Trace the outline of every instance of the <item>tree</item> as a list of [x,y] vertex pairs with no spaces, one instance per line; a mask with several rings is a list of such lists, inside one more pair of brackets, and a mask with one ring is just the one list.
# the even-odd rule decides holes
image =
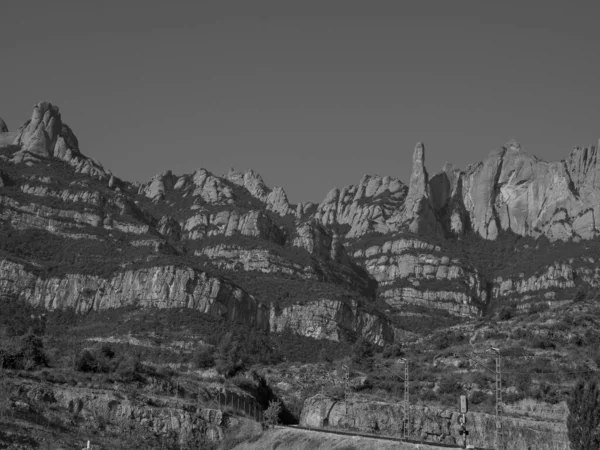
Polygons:
[[264,419],[267,425],[271,425],[273,428],[279,421],[279,415],[282,410],[282,405],[280,400],[270,400],[268,409],[264,413]]
[[571,396],[568,402],[569,414],[567,420],[568,436],[573,450],[587,450],[600,448],[600,390],[597,383],[594,381],[585,382],[580,379],[571,393]]
[[352,348],[352,361],[358,363],[363,363],[365,359],[372,357],[374,354],[374,350],[373,345],[361,336],[354,344]]

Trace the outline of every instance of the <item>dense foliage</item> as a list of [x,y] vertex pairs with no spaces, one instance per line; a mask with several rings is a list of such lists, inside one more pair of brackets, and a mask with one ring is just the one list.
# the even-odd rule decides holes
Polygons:
[[573,389],[568,403],[569,409],[569,415],[567,419],[568,436],[573,450],[587,450],[600,448],[600,390],[596,381],[588,381],[590,382],[579,381]]

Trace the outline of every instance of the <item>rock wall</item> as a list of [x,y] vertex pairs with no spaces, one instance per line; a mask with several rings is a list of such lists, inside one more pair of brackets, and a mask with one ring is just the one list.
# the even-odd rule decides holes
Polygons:
[[[312,217],[317,221],[327,226],[345,226],[349,229],[343,234],[348,238],[354,238],[359,237],[369,232],[387,232],[391,229],[386,223],[389,218],[404,202],[408,188],[397,178],[365,175],[357,185],[348,186],[340,190],[336,188],[330,191],[324,200],[318,206]],[[302,210],[301,215],[310,214],[311,209],[307,208],[306,212]]]
[[458,259],[445,256],[441,248],[414,238],[399,238],[353,252],[354,257],[378,283],[380,297],[389,305],[400,310],[407,305],[417,305],[444,310],[454,315],[471,317],[480,315],[488,301],[487,282],[474,267],[466,265]]
[[49,309],[72,307],[79,312],[121,307],[132,305],[161,308],[184,307],[232,320],[238,320],[263,329],[269,329],[269,311],[267,307],[241,289],[222,280],[193,269],[173,266],[160,266],[114,273],[110,278],[77,274],[70,274],[57,278],[52,277],[42,278],[28,271],[23,265],[6,260],[0,260],[0,292]]
[[386,319],[378,315],[360,310],[360,305],[354,300],[341,301],[322,298],[318,300],[298,305],[291,305],[283,307],[279,310],[272,305],[270,312],[270,324],[272,332],[282,332],[289,330],[297,334],[317,339],[326,339],[341,342],[343,334],[349,331],[359,334],[369,341],[377,345],[383,345],[394,340],[393,330]]
[[[338,401],[322,395],[318,395],[305,400],[300,420],[301,425],[309,427],[331,427],[401,437],[403,433],[404,408],[402,403],[391,403],[383,401],[369,401],[355,397],[346,405],[343,400]],[[537,420],[503,416],[501,422],[500,444],[508,448],[519,449],[554,450],[556,444],[568,443],[565,421]],[[458,422],[459,413],[453,410],[415,405],[411,405],[409,412],[409,434],[412,439],[420,439],[427,442],[463,445],[463,437],[459,434],[460,426]],[[484,448],[497,448],[495,441],[495,416],[483,413],[470,412],[466,414],[469,444]]]
[[[94,388],[63,386],[25,381],[8,381],[4,384],[8,391],[27,400],[17,400],[15,408],[24,410],[31,407],[28,403],[44,403],[55,412],[61,412],[72,420],[77,417],[77,422],[83,421],[86,427],[90,430],[107,428],[124,432],[137,427],[154,436],[177,436],[178,443],[183,444],[194,442],[219,441],[223,440],[228,427],[237,420],[219,410],[191,407],[166,397],[158,398],[131,397],[124,391]],[[70,422],[64,426],[72,427],[74,423]]]

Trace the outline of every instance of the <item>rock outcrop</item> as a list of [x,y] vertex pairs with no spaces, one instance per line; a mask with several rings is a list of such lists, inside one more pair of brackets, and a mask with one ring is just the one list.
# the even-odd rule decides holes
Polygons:
[[272,332],[281,332],[290,331],[297,334],[317,339],[326,339],[334,341],[343,341],[345,332],[349,330],[362,336],[368,341],[377,345],[383,345],[394,340],[393,331],[387,320],[380,316],[360,310],[361,305],[351,300],[346,301],[326,299],[321,299],[303,304],[291,305],[280,308],[272,307],[270,314],[270,324]]
[[8,133],[8,127],[4,120],[1,117],[0,119],[0,133]]
[[[598,235],[595,219],[600,211],[595,199],[600,192],[600,184],[596,183],[597,161],[597,147],[577,148],[566,160],[559,162],[545,162],[529,154],[515,141],[511,141],[499,150],[491,152],[484,161],[461,172],[458,178],[461,186],[461,205],[466,213],[472,230],[487,239],[495,239],[501,230],[509,230],[520,235],[537,237],[543,234],[552,240],[566,240],[576,237],[588,239]],[[451,198],[437,181],[431,188],[434,196],[441,199],[438,203],[438,212],[442,212],[439,206]]]
[[53,416],[64,418],[64,425],[56,428],[73,429],[78,426],[87,427],[87,433],[109,430],[116,434],[130,434],[132,429],[143,436],[154,436],[158,441],[175,436],[177,444],[184,445],[194,442],[217,442],[223,440],[228,429],[240,420],[217,409],[201,408],[167,397],[160,397],[136,393],[133,395],[125,390],[112,387],[92,387],[61,385],[23,380],[9,380],[5,382],[4,387],[14,394],[19,393],[19,399],[8,406],[12,409],[28,412],[36,409],[44,411],[53,410]]
[[[300,425],[308,427],[322,427],[326,425],[334,428],[356,430],[369,433],[379,433],[384,435],[401,437],[403,432],[404,414],[403,404],[380,401],[371,401],[355,397],[346,406],[343,400],[337,401],[326,396],[319,395],[309,398],[305,401],[300,420]],[[503,416],[501,420],[502,428],[501,438],[503,443],[511,448],[535,448],[541,450],[553,450],[557,443],[568,443],[565,418],[552,421],[540,421],[533,419],[515,418]],[[454,410],[416,405],[411,405],[409,417],[409,435],[412,439],[421,440],[429,443],[462,444],[464,440],[459,433],[458,412]],[[495,419],[493,415],[482,413],[470,412],[466,414],[469,444],[484,448],[496,448],[495,437]]]
[[0,260],[0,272],[4,275],[0,281],[0,291],[5,295],[9,295],[48,309],[72,307],[79,312],[83,312],[134,305],[160,308],[181,307],[194,309],[214,316],[223,317],[233,321],[240,321],[262,329],[269,329],[269,308],[238,287],[194,269],[171,266],[158,266],[142,269],[119,272],[108,278],[75,274],[67,274],[67,276],[42,278],[27,270],[24,265],[6,260]]
[[[314,219],[329,227],[339,228],[345,238],[356,238],[371,232],[388,233],[391,229],[387,222],[396,210],[401,207],[404,202],[407,192],[407,187],[399,180],[388,176],[384,177],[365,175],[357,185],[348,186],[340,190],[336,188],[330,191],[313,214]],[[313,208],[312,204],[299,204],[298,217],[305,217],[310,214]]]
[[268,209],[276,213],[281,216],[292,215],[296,213],[289,203],[286,193],[281,187],[268,188],[260,175],[252,170],[248,170],[244,172],[238,172],[231,169],[225,176],[226,179],[236,185],[244,188],[252,196],[261,202],[266,204]]
[[14,155],[13,162],[18,163],[25,162],[34,163],[38,161],[37,156],[46,158],[52,156],[65,161],[76,168],[76,172],[107,180],[112,174],[103,168],[99,161],[83,156],[80,151],[78,141],[70,127],[62,122],[61,115],[58,107],[48,102],[40,102],[34,106],[32,117],[19,130],[14,142],[21,150]]
[[401,311],[408,305],[414,305],[443,310],[455,316],[479,316],[488,302],[487,283],[474,267],[467,266],[460,259],[447,257],[440,246],[436,246],[413,238],[398,238],[354,252],[353,256],[378,283],[379,295],[388,305]]
[[35,105],[31,119],[20,129],[20,133],[15,143],[20,146],[25,151],[38,155],[47,157],[52,155],[60,133],[62,126],[61,116],[57,107],[47,102],[42,102]]

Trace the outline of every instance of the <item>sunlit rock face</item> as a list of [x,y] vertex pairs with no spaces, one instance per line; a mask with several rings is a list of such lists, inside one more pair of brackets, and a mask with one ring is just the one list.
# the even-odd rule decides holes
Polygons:
[[[465,212],[471,229],[486,239],[495,239],[501,230],[510,231],[520,235],[537,237],[543,234],[552,240],[566,240],[577,237],[587,239],[597,236],[596,218],[599,212],[600,181],[595,180],[598,170],[597,147],[575,149],[567,159],[559,162],[542,161],[523,150],[518,143],[511,141],[499,150],[491,152],[484,161],[458,174],[457,182],[460,186],[460,209]],[[451,202],[452,194],[448,194],[451,183],[438,179],[431,183],[432,196],[437,213],[441,214],[446,203]],[[442,218],[450,222],[450,230],[455,233],[465,229],[464,224],[459,225],[459,215]]]

